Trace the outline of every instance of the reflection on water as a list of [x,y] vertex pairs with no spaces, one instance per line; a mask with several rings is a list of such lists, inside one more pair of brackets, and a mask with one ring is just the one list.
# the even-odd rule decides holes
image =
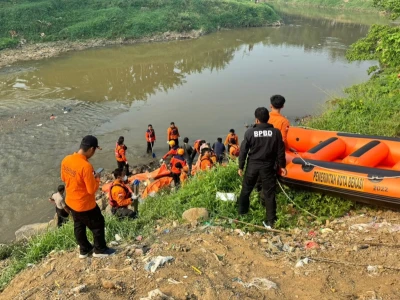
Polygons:
[[[48,219],[53,209],[46,199],[59,183],[59,165],[63,156],[75,150],[82,136],[92,132],[98,136],[103,149],[93,160],[94,165],[109,169],[114,168],[113,147],[117,136],[124,135],[128,144],[129,161],[133,164],[142,160],[145,147],[143,136],[148,123],[153,123],[159,138],[154,149],[159,157],[165,150],[165,127],[172,121],[177,122],[182,135],[210,140],[224,134],[233,126],[241,135],[244,131],[243,122],[252,122],[254,107],[268,104],[270,94],[283,93],[288,101],[284,113],[290,118],[315,112],[326,96],[323,90],[340,92],[341,88],[368,78],[365,71],[372,63],[348,64],[344,58],[345,49],[367,32],[368,26],[338,23],[325,20],[292,17],[291,21],[285,20],[288,25],[278,28],[264,28],[224,31],[195,40],[105,48],[67,54],[60,57],[43,61],[20,64],[0,71],[0,165],[2,172],[0,179],[0,242],[10,239],[20,225]],[[23,117],[16,126],[9,126],[8,122],[14,115]],[[49,121],[50,114],[56,114],[57,120]],[[71,108],[71,112],[64,114],[63,107]]]

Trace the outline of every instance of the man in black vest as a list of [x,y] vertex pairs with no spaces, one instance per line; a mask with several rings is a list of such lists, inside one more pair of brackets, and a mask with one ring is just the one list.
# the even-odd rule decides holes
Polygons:
[[241,193],[238,202],[238,211],[240,215],[248,214],[250,203],[249,197],[257,182],[258,177],[261,176],[263,192],[266,203],[266,225],[272,227],[276,220],[276,202],[275,198],[276,178],[277,171],[276,168],[276,162],[281,170],[281,175],[286,176],[286,171],[285,146],[283,142],[281,132],[270,124],[267,123],[269,119],[269,113],[266,107],[258,107],[255,112],[256,121],[254,126],[246,131],[240,150],[239,161],[239,168],[238,173],[241,177],[247,159],[247,166],[243,180]]

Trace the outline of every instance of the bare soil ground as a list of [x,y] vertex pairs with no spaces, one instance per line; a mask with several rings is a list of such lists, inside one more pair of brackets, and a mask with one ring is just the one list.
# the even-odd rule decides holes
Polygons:
[[[53,253],[41,263],[20,273],[0,295],[1,299],[137,299],[147,297],[147,293],[157,288],[169,298],[151,298],[154,299],[400,299],[399,278],[400,270],[400,227],[395,224],[400,223],[400,214],[389,211],[366,212],[362,214],[346,216],[318,228],[291,230],[292,236],[255,232],[251,233],[216,226],[167,224],[156,227],[154,236],[146,240],[127,243],[123,241],[117,246],[118,252],[115,256],[104,259],[91,258],[79,260],[77,251]],[[163,256],[172,256],[174,260],[157,269],[154,273],[144,270],[145,263],[158,255]],[[264,290],[261,286],[245,287],[255,278],[265,278],[277,284],[277,289]],[[295,267],[299,260],[308,257],[310,262],[301,267]],[[306,244],[313,245],[310,241],[315,242],[319,248],[307,249]],[[151,249],[145,254],[140,249],[146,244]],[[80,292],[70,291],[81,285],[86,287]]]

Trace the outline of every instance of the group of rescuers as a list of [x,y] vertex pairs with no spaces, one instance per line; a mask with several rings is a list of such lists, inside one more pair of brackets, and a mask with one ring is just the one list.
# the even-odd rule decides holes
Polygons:
[[[271,113],[264,107],[260,107],[255,110],[255,124],[245,132],[244,138],[239,149],[238,137],[232,128],[223,143],[220,137],[212,147],[203,140],[198,140],[191,146],[188,138],[184,138],[183,147],[179,148],[179,130],[172,121],[167,131],[169,150],[162,158],[161,163],[170,157],[169,166],[175,185],[179,186],[182,173],[191,174],[192,166],[197,153],[199,158],[196,164],[197,170],[209,170],[216,164],[221,164],[227,151],[230,159],[239,159],[238,176],[243,176],[242,189],[237,203],[239,215],[244,215],[248,213],[250,204],[249,197],[255,186],[261,194],[260,199],[266,210],[265,226],[273,227],[276,220],[276,206],[275,193],[277,174],[286,175],[285,144],[290,123],[280,112],[285,103],[285,98],[280,95],[275,95],[270,98],[271,102]],[[88,160],[94,155],[97,149],[101,150],[96,137],[89,135],[83,138],[78,151],[65,157],[61,164],[61,178],[65,185],[58,186],[58,192],[52,195],[49,200],[55,203],[59,227],[72,215],[74,223],[74,232],[80,251],[79,258],[85,258],[93,253],[93,257],[106,257],[115,253],[114,249],[107,247],[105,237],[105,220],[96,202],[96,193],[99,188],[101,174],[95,172]],[[138,201],[128,184],[129,166],[126,156],[127,148],[124,143],[124,138],[120,137],[116,143],[115,154],[118,166],[113,173],[115,180],[110,189],[108,196],[112,209],[112,213],[121,218],[138,218]],[[153,128],[150,124],[145,134],[147,145],[147,153],[152,153],[156,136]],[[87,239],[86,228],[92,231],[94,240],[93,246]],[[247,162],[246,171],[244,168]]]

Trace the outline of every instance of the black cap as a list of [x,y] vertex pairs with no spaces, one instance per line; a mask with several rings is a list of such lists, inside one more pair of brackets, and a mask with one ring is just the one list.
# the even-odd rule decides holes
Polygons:
[[91,147],[96,148],[100,150],[102,150],[102,149],[98,144],[98,139],[95,137],[91,135],[86,135],[82,140],[81,145],[87,146],[91,148]]

